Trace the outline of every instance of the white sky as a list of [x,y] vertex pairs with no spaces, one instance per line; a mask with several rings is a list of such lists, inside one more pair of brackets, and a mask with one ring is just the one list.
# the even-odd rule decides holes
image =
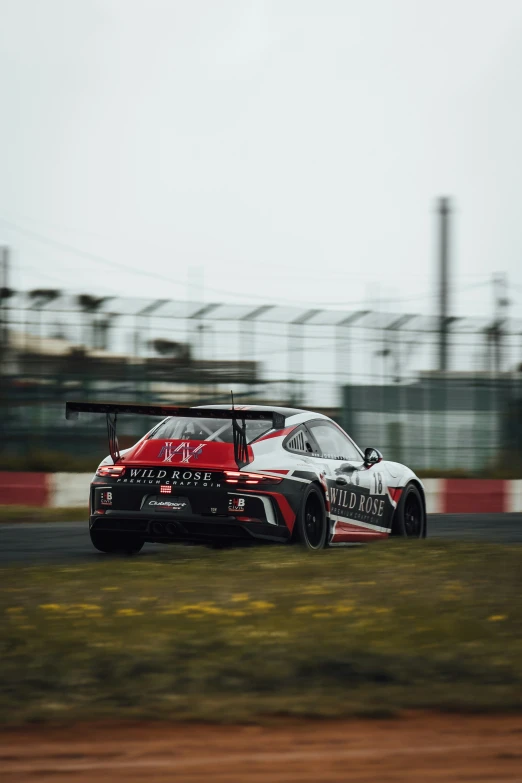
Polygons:
[[[435,198],[440,195],[453,196],[456,208],[454,232],[453,313],[490,314],[492,307],[491,275],[496,271],[508,274],[512,315],[522,315],[522,0],[279,0],[272,2],[237,0],[0,0],[0,241],[13,246],[13,287],[56,287],[85,292],[234,301],[299,302],[429,312],[435,311]],[[147,273],[131,274],[104,263],[102,259]]]

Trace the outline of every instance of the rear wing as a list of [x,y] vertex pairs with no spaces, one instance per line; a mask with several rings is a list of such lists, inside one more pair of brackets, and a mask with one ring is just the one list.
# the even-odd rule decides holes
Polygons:
[[115,464],[121,460],[116,427],[118,414],[126,414],[165,417],[171,416],[197,418],[210,418],[232,420],[233,430],[234,456],[238,469],[248,464],[249,460],[246,436],[246,421],[258,420],[270,422],[274,430],[284,429],[286,419],[282,413],[267,411],[243,410],[235,408],[192,408],[172,406],[122,403],[66,402],[66,419],[77,419],[80,413],[97,413],[106,415],[109,446],[111,458]]

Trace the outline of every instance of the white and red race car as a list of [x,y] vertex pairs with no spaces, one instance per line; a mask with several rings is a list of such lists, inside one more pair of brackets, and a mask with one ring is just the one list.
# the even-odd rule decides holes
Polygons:
[[[363,452],[338,424],[320,413],[290,408],[261,406],[205,406],[190,408],[156,405],[67,402],[66,416],[73,419],[81,412],[106,413],[111,454],[100,463],[90,487],[90,538],[100,552],[138,552],[145,542],[169,543],[182,541],[218,544],[233,541],[299,542],[310,551],[395,535],[422,539],[426,534],[426,505],[423,485],[417,476],[405,465],[384,460],[378,449],[368,448]],[[164,417],[131,448],[120,452],[116,431],[117,414],[139,414]]]

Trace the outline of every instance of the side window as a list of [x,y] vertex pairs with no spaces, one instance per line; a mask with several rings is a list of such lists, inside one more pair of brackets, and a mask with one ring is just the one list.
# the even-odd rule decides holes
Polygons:
[[292,452],[310,455],[313,453],[314,449],[307,432],[303,427],[299,427],[298,431],[292,432],[284,444],[284,448]]
[[322,457],[326,459],[338,459],[361,462],[362,458],[352,441],[348,438],[334,425],[328,422],[308,423],[314,438],[318,445]]

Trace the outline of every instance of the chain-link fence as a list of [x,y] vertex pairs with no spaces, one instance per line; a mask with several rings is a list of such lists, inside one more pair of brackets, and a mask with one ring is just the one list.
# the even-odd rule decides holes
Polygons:
[[[521,409],[522,321],[457,318],[448,319],[449,370],[439,373],[440,319],[425,315],[264,305],[234,304],[65,295],[56,290],[40,289],[24,293],[2,292],[0,342],[1,418],[0,449],[3,465],[30,458],[34,453],[93,454],[103,450],[103,422],[70,425],[64,418],[65,399],[148,401],[183,404],[228,401],[231,388],[238,400],[299,406],[322,410],[338,418],[361,445],[375,445],[389,457],[423,470],[486,471],[512,456],[514,465],[522,450]],[[130,440],[140,433],[140,424],[130,421],[123,430]]]
[[519,473],[522,467],[522,377],[521,373],[489,374],[484,372],[472,373],[459,372],[451,373],[425,372],[414,382],[388,386],[348,386],[344,388],[343,422],[356,440],[366,445],[378,444],[387,458],[414,466],[418,471],[455,472],[490,474]]

